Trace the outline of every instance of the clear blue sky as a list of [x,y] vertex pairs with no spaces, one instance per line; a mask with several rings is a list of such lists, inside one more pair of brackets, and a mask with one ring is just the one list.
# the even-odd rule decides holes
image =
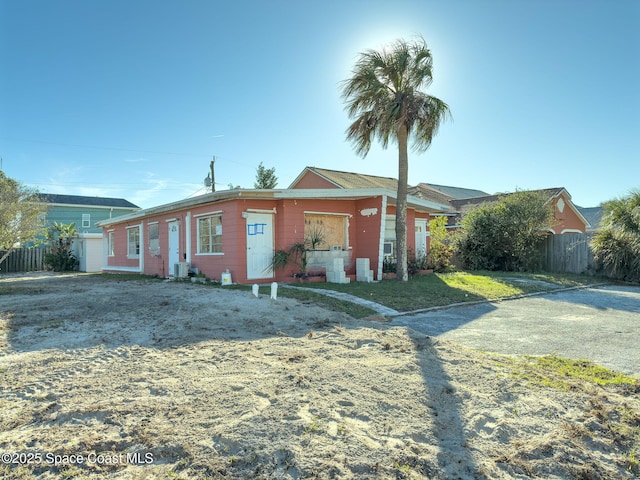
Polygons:
[[480,189],[488,193],[565,186],[580,206],[594,206],[640,187],[640,2],[636,0],[603,0],[337,1],[244,1],[0,0],[0,156],[6,174],[43,192],[123,197],[145,208],[185,198],[199,189],[215,154],[218,189],[226,189],[230,183],[251,189],[259,162],[276,169],[280,187],[287,187],[306,165],[397,178],[397,151],[375,146],[364,160],[356,155],[344,135],[349,122],[340,95],[339,83],[348,77],[359,52],[418,34],[425,38],[434,58],[434,82],[428,92],[449,103],[454,121],[444,124],[427,153],[410,155],[409,180]]

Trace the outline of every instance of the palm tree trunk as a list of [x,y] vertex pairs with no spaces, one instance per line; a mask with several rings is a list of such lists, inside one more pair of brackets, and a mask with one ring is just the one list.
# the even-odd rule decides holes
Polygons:
[[396,222],[395,226],[396,234],[396,246],[397,254],[396,277],[399,281],[408,282],[407,253],[407,200],[408,178],[408,132],[405,125],[401,125],[398,129],[398,147],[399,151],[398,166],[399,170],[396,209]]

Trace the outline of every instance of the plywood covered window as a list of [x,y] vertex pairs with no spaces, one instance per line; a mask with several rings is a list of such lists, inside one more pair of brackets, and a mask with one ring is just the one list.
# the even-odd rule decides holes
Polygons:
[[151,254],[155,255],[159,255],[160,251],[159,242],[159,226],[158,222],[148,224],[149,230],[149,250]]
[[304,217],[305,221],[304,234],[307,247],[317,250],[329,250],[338,245],[342,249],[347,249],[347,236],[348,216],[344,215],[312,213],[305,213]]

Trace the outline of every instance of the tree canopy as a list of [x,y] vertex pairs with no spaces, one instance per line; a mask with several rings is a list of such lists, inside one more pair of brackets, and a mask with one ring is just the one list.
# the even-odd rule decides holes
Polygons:
[[20,244],[33,241],[43,230],[40,224],[40,216],[46,212],[45,208],[38,197],[36,192],[24,186],[17,181],[6,176],[4,172],[0,170],[0,252],[0,263]]
[[380,51],[370,50],[361,53],[352,72],[352,77],[342,82],[342,95],[348,115],[353,121],[347,130],[347,138],[353,145],[357,154],[366,157],[375,138],[386,148],[390,142],[398,144],[398,186],[396,204],[396,232],[397,278],[402,281],[408,281],[407,257],[406,220],[408,178],[408,143],[411,138],[413,151],[422,152],[428,148],[441,123],[450,116],[448,104],[422,91],[432,83],[433,63],[431,53],[422,37],[411,43],[401,39]]
[[259,189],[272,189],[276,187],[278,179],[275,173],[275,167],[268,169],[264,167],[263,162],[261,162],[257,168],[256,173],[256,179],[254,183],[254,188]]

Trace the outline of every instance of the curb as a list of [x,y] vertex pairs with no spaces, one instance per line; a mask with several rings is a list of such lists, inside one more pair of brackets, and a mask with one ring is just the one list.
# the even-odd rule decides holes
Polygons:
[[490,303],[500,303],[500,302],[520,299],[563,292],[577,290],[600,287],[614,284],[608,283],[596,283],[598,284],[582,285],[578,286],[561,288],[548,291],[535,292],[507,297],[467,302],[461,302],[453,304],[439,306],[429,307],[412,311],[404,312],[399,312],[394,315],[389,315],[394,318],[404,316],[408,316],[459,307],[476,305]]

